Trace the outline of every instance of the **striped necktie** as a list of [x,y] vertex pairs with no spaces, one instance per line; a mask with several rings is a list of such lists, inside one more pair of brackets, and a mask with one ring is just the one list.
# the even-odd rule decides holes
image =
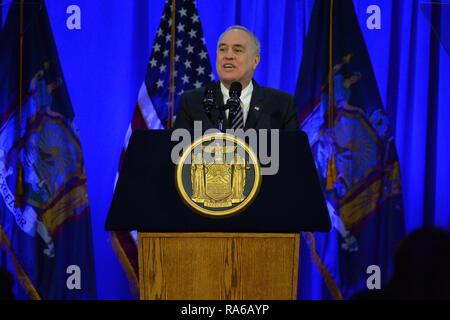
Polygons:
[[239,108],[237,108],[237,111],[233,113],[230,112],[231,118],[231,128],[235,130],[236,129],[243,129],[244,127],[243,110],[242,106],[242,102],[241,101]]

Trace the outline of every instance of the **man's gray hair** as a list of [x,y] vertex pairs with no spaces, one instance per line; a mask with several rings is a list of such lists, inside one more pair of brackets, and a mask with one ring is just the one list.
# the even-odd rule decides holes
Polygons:
[[260,54],[260,44],[259,40],[251,31],[244,27],[239,25],[235,25],[228,27],[220,36],[217,44],[217,48],[219,47],[220,41],[225,34],[226,33],[231,30],[239,30],[244,32],[248,34],[252,40],[254,47],[254,51],[255,55],[258,54]]

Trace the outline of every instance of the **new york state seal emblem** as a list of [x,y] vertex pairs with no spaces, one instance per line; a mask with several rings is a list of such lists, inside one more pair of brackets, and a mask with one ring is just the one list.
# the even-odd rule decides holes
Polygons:
[[258,194],[261,183],[260,165],[257,156],[249,146],[243,140],[228,134],[217,133],[205,136],[194,141],[183,153],[176,167],[175,177],[177,190],[185,204],[191,209],[204,216],[215,218],[224,218],[238,214],[248,207]]

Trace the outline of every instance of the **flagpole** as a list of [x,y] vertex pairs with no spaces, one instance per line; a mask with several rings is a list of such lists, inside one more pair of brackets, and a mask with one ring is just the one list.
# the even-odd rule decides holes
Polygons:
[[334,5],[333,0],[330,0],[330,13],[329,36],[329,75],[328,73],[329,79],[329,93],[328,91],[329,98],[329,102],[328,111],[329,115],[328,119],[329,137],[329,143],[331,149],[331,131],[332,125],[333,107],[334,103],[333,86],[333,9]]
[[334,0],[330,0],[329,40],[329,67],[328,80],[329,86],[328,95],[329,99],[328,114],[328,131],[329,153],[330,156],[327,163],[327,171],[326,186],[326,190],[332,190],[334,187],[333,183],[337,183],[337,174],[335,162],[335,156],[333,152],[332,141],[332,129],[334,126],[334,97],[333,68],[333,22]]
[[20,153],[22,146],[21,136],[22,116],[22,95],[23,79],[22,75],[23,71],[23,10],[24,0],[20,0],[20,21],[19,30],[20,36],[19,59],[19,120],[19,126],[18,130],[19,134],[18,143],[17,166],[17,174],[15,192],[15,200],[14,204],[15,208],[20,207],[21,198],[24,193],[23,178],[23,167],[21,163],[20,157]]
[[175,83],[174,79],[175,63],[174,59],[175,51],[175,22],[176,4],[176,0],[172,0],[172,8],[171,17],[172,21],[171,30],[171,40],[170,63],[170,70],[169,93],[168,117],[167,129],[171,129],[173,126],[174,109],[175,97]]

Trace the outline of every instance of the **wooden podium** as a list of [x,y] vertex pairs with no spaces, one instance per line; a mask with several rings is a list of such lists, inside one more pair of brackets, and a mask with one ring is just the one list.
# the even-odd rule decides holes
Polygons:
[[299,131],[280,131],[279,142],[279,169],[276,175],[264,175],[259,194],[251,205],[239,214],[221,219],[212,219],[193,212],[183,203],[176,190],[174,177],[175,166],[171,160],[171,152],[178,141],[171,141],[171,130],[135,130],[131,137],[117,183],[105,226],[107,231],[138,231],[139,278],[141,299],[160,299],[207,300],[211,299],[250,300],[296,299],[297,279],[299,260],[299,235],[300,231],[328,232],[332,227],[306,133]]
[[155,233],[139,232],[138,238],[140,300],[295,300],[297,292],[298,257],[299,251],[299,234],[263,233]]

